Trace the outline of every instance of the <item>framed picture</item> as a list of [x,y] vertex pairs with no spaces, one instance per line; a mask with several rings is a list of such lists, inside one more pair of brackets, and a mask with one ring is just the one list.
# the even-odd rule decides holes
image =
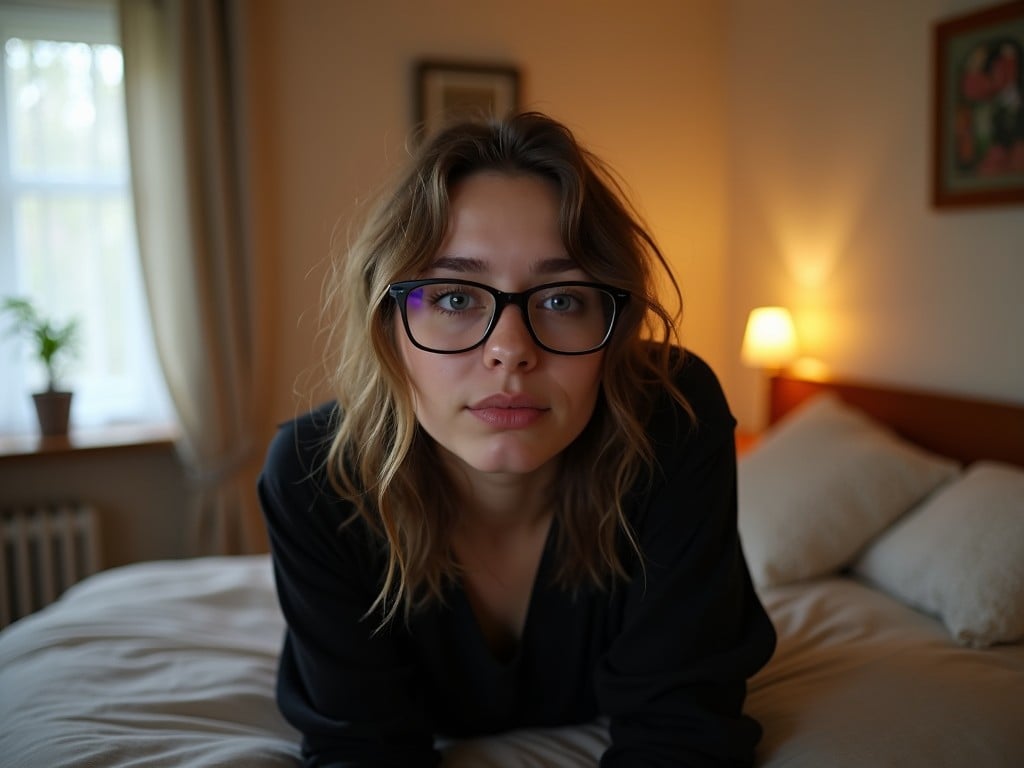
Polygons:
[[416,87],[415,114],[416,122],[422,125],[425,134],[430,134],[448,120],[460,116],[502,115],[517,108],[519,101],[519,73],[515,67],[505,65],[431,61],[420,61],[416,67]]
[[935,24],[933,43],[934,87],[932,201],[936,207],[951,207],[1024,203],[1024,0],[1014,1],[941,21]]

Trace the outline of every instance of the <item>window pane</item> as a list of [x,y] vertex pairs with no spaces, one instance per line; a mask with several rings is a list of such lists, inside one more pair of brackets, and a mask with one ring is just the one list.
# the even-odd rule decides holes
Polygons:
[[5,44],[12,177],[21,179],[54,176],[124,179],[127,167],[123,104],[123,68],[119,49],[111,45],[93,46],[81,43],[11,38]]
[[122,331],[129,326],[131,295],[138,290],[133,278],[137,270],[132,266],[136,256],[126,237],[130,231],[130,212],[122,196],[56,195],[25,194],[16,202],[14,214],[18,261],[17,266],[23,291],[66,318],[79,317],[83,338],[90,341],[82,350],[75,367],[76,373],[88,377],[116,377],[126,375],[130,357],[127,347],[129,339]]
[[[115,29],[110,13],[14,10],[0,7],[0,39],[4,47],[3,97],[0,101],[0,134],[8,142],[0,162],[0,297],[13,295],[31,298],[42,311],[60,322],[75,316],[80,324],[79,353],[66,369],[62,383],[74,391],[72,426],[86,426],[123,421],[167,421],[172,413],[155,354],[136,247],[125,124],[122,57],[111,30]],[[26,343],[12,344],[0,335],[0,431],[36,429],[30,394],[46,385],[44,372]]]

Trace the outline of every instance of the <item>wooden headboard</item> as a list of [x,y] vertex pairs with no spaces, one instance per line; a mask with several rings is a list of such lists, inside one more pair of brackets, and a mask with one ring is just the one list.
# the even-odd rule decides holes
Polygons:
[[908,440],[927,449],[958,460],[965,464],[981,459],[998,460],[1024,466],[1024,405],[961,397],[883,386],[837,382],[806,381],[785,376],[776,376],[771,379],[769,421],[773,423],[806,399],[820,392],[832,391],[848,403],[883,423]]

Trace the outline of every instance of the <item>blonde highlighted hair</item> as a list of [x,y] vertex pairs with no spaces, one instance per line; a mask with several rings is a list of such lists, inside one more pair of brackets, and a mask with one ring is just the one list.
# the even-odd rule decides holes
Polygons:
[[623,542],[639,553],[623,508],[624,495],[653,467],[653,453],[644,429],[656,394],[667,392],[690,411],[671,379],[681,356],[673,353],[675,318],[655,296],[656,271],[664,272],[681,307],[680,291],[664,258],[634,212],[611,171],[579,143],[564,125],[533,111],[498,120],[467,121],[451,125],[423,143],[396,184],[376,202],[355,241],[335,253],[326,287],[326,317],[332,355],[327,369],[341,415],[328,458],[328,474],[334,488],[377,535],[389,563],[371,612],[380,610],[383,623],[442,597],[446,584],[459,578],[459,568],[451,553],[451,537],[458,510],[443,494],[427,493],[442,471],[435,444],[418,426],[409,382],[396,343],[395,303],[387,296],[389,283],[418,277],[433,262],[448,228],[450,192],[460,180],[480,171],[535,175],[552,182],[559,195],[561,236],[568,255],[593,279],[632,294],[604,352],[601,395],[588,426],[562,454],[551,501],[558,517],[558,583],[570,589],[588,583],[601,587],[627,575]]

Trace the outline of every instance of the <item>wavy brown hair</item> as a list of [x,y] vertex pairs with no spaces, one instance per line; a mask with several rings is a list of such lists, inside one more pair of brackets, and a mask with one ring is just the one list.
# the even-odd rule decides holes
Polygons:
[[340,413],[328,460],[328,474],[334,488],[369,526],[386,554],[388,565],[370,612],[380,609],[384,622],[442,597],[445,584],[459,578],[459,566],[452,555],[451,538],[457,512],[452,500],[423,490],[435,487],[443,470],[434,441],[417,425],[410,383],[396,345],[395,303],[388,297],[388,284],[422,275],[435,258],[448,227],[450,194],[460,180],[480,171],[535,175],[552,182],[559,194],[561,238],[569,256],[594,280],[628,291],[631,297],[604,352],[601,393],[589,424],[562,455],[551,501],[558,517],[558,583],[569,589],[589,583],[606,588],[615,578],[626,578],[624,543],[640,554],[622,505],[625,495],[653,465],[653,453],[644,429],[656,395],[667,392],[689,412],[688,404],[673,384],[673,370],[682,357],[673,351],[675,318],[655,295],[655,272],[664,273],[681,310],[681,293],[663,256],[629,203],[613,173],[560,123],[534,111],[497,120],[459,122],[444,129],[419,146],[403,176],[375,203],[355,241],[335,251],[326,285],[329,375]]

